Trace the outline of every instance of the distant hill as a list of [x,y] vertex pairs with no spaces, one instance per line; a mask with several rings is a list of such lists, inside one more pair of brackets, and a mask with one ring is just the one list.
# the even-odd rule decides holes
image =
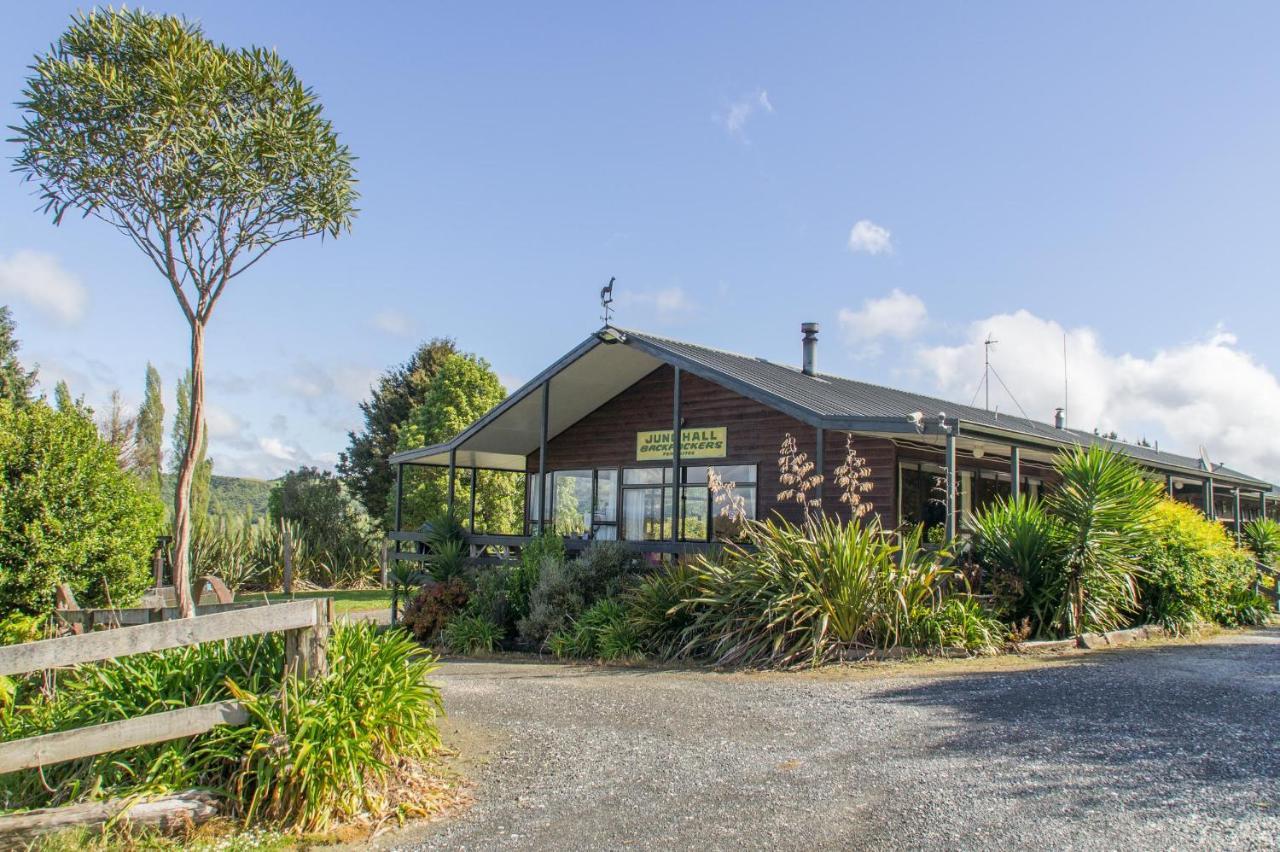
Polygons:
[[[267,515],[268,507],[268,497],[275,483],[267,480],[215,475],[211,477],[210,500],[210,514],[215,515],[243,516],[251,512],[254,517],[263,517]],[[175,477],[167,473],[164,478],[164,488],[163,497],[166,503],[172,510],[173,492],[175,485]]]

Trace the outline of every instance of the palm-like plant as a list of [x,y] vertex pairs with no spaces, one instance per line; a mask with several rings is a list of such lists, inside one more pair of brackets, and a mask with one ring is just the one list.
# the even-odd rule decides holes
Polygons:
[[1163,493],[1159,484],[1146,479],[1139,468],[1119,453],[1098,447],[1063,452],[1054,464],[1062,481],[1045,502],[1062,530],[1061,570],[1044,584],[1043,591],[1052,603],[1052,624],[1064,633],[1077,634],[1089,631],[1114,629],[1125,622],[1125,614],[1138,608],[1136,578],[1144,572],[1138,559],[1153,512]]
[[1252,520],[1246,523],[1243,530],[1245,541],[1249,548],[1259,561],[1269,566],[1274,565],[1280,556],[1280,524],[1269,518],[1262,517]]
[[1007,591],[1006,616],[1015,622],[1028,618],[1039,628],[1046,627],[1052,616],[1052,600],[1039,593],[1060,570],[1065,544],[1065,535],[1061,525],[1046,509],[1045,504],[1024,494],[1016,498],[999,498],[975,517],[974,553],[979,563],[991,573],[990,581]]

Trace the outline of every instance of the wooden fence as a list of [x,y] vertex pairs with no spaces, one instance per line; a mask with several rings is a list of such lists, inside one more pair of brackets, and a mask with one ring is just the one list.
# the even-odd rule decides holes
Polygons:
[[[124,627],[9,646],[0,647],[0,675],[14,675],[266,633],[285,632],[285,668],[304,676],[323,675],[327,670],[327,650],[332,601],[322,598],[218,612],[195,617]],[[0,743],[0,774],[204,733],[221,724],[243,724],[247,719],[244,708],[237,701],[220,701],[8,742]]]

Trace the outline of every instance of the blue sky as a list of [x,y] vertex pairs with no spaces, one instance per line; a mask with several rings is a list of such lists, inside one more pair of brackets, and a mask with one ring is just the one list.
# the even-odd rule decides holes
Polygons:
[[[1274,4],[810,4],[785,10],[774,4],[411,4],[224,3],[153,6],[200,21],[211,38],[231,45],[273,45],[295,65],[358,158],[362,210],[350,236],[285,246],[239,280],[219,305],[208,333],[212,450],[217,472],[270,476],[301,463],[330,464],[359,420],[356,404],[377,372],[408,357],[418,339],[447,334],[490,360],[509,387],[531,376],[598,326],[597,288],[618,276],[617,323],[793,363],[799,358],[799,322],[822,322],[821,369],[970,401],[982,370],[981,338],[996,334],[994,361],[1017,401],[994,393],[992,404],[1047,420],[1062,397],[1062,333],[1068,333],[1073,426],[1110,428],[1192,453],[1203,443],[1216,459],[1280,480],[1277,290],[1280,208],[1280,8]],[[116,387],[136,402],[148,358],[161,369],[171,392],[184,365],[187,333],[171,293],[130,244],[97,220],[51,225],[15,174],[0,179],[0,297],[17,315],[26,358],[98,404]],[[76,4],[10,3],[0,35],[0,123],[11,125],[29,57],[59,36]]]

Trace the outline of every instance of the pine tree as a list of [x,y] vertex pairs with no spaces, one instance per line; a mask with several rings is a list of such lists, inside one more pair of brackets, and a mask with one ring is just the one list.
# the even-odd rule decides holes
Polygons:
[[126,409],[121,399],[120,392],[117,390],[112,392],[107,414],[98,422],[98,431],[103,440],[115,450],[118,463],[122,470],[132,471],[136,469],[136,434],[137,418]]
[[158,496],[162,489],[164,421],[164,406],[161,376],[154,366],[147,363],[144,398],[137,416],[135,469],[146,490]]
[[[212,461],[207,458],[208,434],[203,424],[199,432],[202,437],[196,460],[191,488],[191,518],[197,521],[207,516],[208,512],[212,471]],[[186,449],[191,421],[191,400],[192,382],[189,370],[179,382],[177,390],[177,402],[172,435],[174,465],[172,472],[177,476]]]
[[0,400],[8,400],[20,406],[29,401],[35,384],[36,370],[26,371],[17,360],[17,354],[19,343],[15,336],[15,326],[8,306],[0,304]]

